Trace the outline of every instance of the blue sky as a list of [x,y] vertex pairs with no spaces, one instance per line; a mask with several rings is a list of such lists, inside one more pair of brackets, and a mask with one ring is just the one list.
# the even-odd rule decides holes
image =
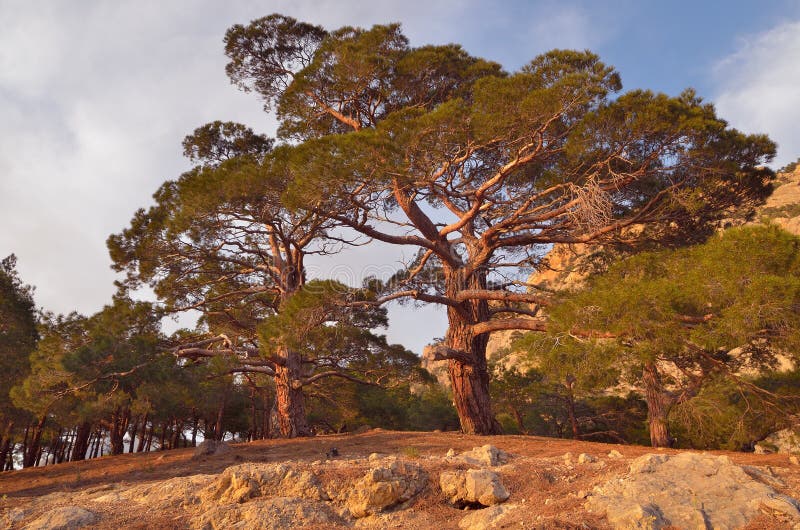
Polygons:
[[[222,37],[229,26],[277,11],[333,29],[345,24],[365,26],[399,20],[413,44],[459,42],[472,53],[494,60],[513,70],[548,48],[589,48],[620,70],[625,89],[646,88],[674,94],[689,86],[716,105],[721,116],[747,132],[766,132],[780,144],[776,167],[798,158],[800,149],[800,0],[754,2],[621,0],[616,2],[429,0],[382,1],[324,0],[229,0],[51,1],[0,0],[0,257],[16,252],[22,277],[37,287],[36,302],[52,311],[93,313],[110,300],[114,278],[105,247],[106,236],[125,227],[136,208],[149,205],[156,187],[188,168],[179,148],[183,136],[201,124],[217,119],[241,121],[266,134],[274,131],[275,121],[262,112],[259,100],[232,87],[225,76]],[[444,334],[444,315],[432,309],[393,309],[389,337],[419,351],[431,338]],[[315,263],[322,271],[346,271],[356,280],[364,263],[377,267],[396,265],[404,256],[396,248],[372,247],[354,250],[331,261]]]

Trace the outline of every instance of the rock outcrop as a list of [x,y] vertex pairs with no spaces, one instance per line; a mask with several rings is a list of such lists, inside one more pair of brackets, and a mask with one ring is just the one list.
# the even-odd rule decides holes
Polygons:
[[452,462],[462,462],[468,465],[475,466],[486,466],[493,467],[508,463],[510,455],[490,444],[483,445],[485,446],[476,447],[459,455],[453,451],[452,455],[449,451],[447,457]]
[[782,453],[800,455],[800,427],[794,427],[785,429],[772,433],[763,440],[755,444],[754,449],[757,454]]
[[97,519],[96,514],[86,509],[74,506],[69,506],[52,509],[26,526],[26,530],[70,530],[87,527],[93,524]]
[[256,464],[248,463],[227,468],[214,482],[200,492],[199,498],[202,502],[229,503],[242,503],[252,498],[270,496],[295,497],[313,500],[327,500],[328,497],[316,476],[308,471],[299,471],[286,464]]
[[770,486],[754,478],[741,467],[733,464],[728,457],[693,453],[684,453],[674,456],[651,454],[640,457],[632,462],[627,476],[615,479],[597,487],[589,497],[585,506],[591,511],[604,513],[613,527],[618,530],[639,529],[660,529],[664,527],[734,529],[743,527],[760,514],[763,507],[781,514],[791,524],[800,523],[800,503],[795,499],[778,493]]
[[492,528],[497,528],[502,522],[502,520],[517,506],[507,504],[497,505],[484,509],[476,510],[472,511],[459,521],[459,528],[463,530],[484,530]]
[[346,506],[354,517],[359,518],[374,514],[408,501],[424,489],[428,481],[427,473],[417,464],[394,460],[389,465],[372,468],[351,487],[346,497]]
[[505,502],[510,496],[497,474],[489,470],[483,469],[471,469],[467,470],[443,471],[440,476],[440,488],[450,503],[457,507],[491,506]]
[[198,493],[216,479],[217,475],[199,474],[182,477],[177,477],[158,482],[139,485],[123,491],[112,490],[94,499],[95,503],[110,503],[117,502],[121,499],[133,501],[153,509],[163,509],[190,506],[199,503]]
[[237,528],[259,530],[280,530],[309,527],[324,528],[344,526],[345,522],[332,508],[328,503],[293,497],[274,497],[257,499],[243,504],[217,506],[203,513],[200,517],[193,521],[193,528],[200,530],[215,530],[231,528]]

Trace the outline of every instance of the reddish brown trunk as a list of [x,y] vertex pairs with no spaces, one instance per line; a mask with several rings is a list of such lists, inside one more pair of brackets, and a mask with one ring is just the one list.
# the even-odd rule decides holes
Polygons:
[[138,452],[142,452],[144,449],[147,437],[148,418],[148,414],[145,414],[142,423],[139,439],[136,450]]
[[521,412],[518,408],[512,406],[511,411],[517,425],[519,432],[523,434],[529,434],[524,424],[524,418]]
[[128,425],[130,418],[130,410],[126,408],[124,409],[117,409],[112,416],[111,426],[109,431],[110,443],[110,450],[112,455],[118,455],[124,453],[124,435],[127,431]]
[[651,443],[652,447],[671,447],[675,440],[670,435],[668,421],[668,414],[675,401],[664,388],[660,375],[654,363],[650,362],[645,364],[643,371],[643,381],[648,412],[648,421]]
[[0,471],[2,471],[4,467],[8,455],[10,451],[13,434],[14,421],[9,421],[6,426],[2,438],[0,438]]
[[193,425],[191,441],[191,445],[192,447],[196,447],[196,439],[199,426],[199,418],[195,415],[193,419]]
[[[486,348],[489,338],[488,334],[475,335],[472,329],[473,324],[488,321],[490,316],[487,301],[468,301],[462,303],[459,309],[448,307],[448,328],[445,342],[446,346],[465,355],[465,358],[451,358],[447,366],[452,386],[454,404],[458,414],[462,431],[467,434],[478,434],[485,435],[502,433],[500,426],[492,414],[489,390],[489,378],[486,357]],[[458,292],[468,288],[481,289],[485,288],[485,278],[481,275],[477,275],[468,282],[462,279],[461,271],[445,271],[445,283],[448,296],[455,299]]]
[[41,437],[47,417],[45,413],[35,427],[23,459],[23,467],[31,467],[37,464],[40,452]]
[[223,427],[224,411],[226,405],[227,397],[227,391],[223,395],[218,411],[214,429],[214,436],[215,440],[221,441],[223,439],[224,435]]
[[305,411],[303,390],[300,384],[302,374],[301,356],[291,350],[283,352],[282,356],[285,360],[285,365],[276,365],[275,376],[276,392],[273,423],[276,428],[272,434],[277,437],[290,438],[305,436],[311,436],[311,431],[308,425]]
[[130,424],[130,438],[128,446],[128,453],[133,453],[135,448],[135,444],[136,434],[138,430],[139,416]]

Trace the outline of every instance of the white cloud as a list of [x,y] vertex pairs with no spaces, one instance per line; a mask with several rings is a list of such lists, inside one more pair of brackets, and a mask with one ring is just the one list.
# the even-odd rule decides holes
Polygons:
[[748,37],[741,42],[738,50],[718,63],[714,70],[718,88],[715,100],[720,115],[729,121],[733,126],[750,133],[766,133],[778,143],[778,155],[773,165],[779,167],[797,159],[800,154],[800,78],[800,20],[782,24],[766,32]]

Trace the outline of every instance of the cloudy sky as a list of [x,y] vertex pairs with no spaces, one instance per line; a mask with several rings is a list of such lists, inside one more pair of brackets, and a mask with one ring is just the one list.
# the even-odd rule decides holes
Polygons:
[[[399,21],[413,44],[459,42],[471,53],[494,60],[513,70],[548,48],[591,48],[620,70],[625,88],[648,88],[674,94],[690,86],[716,105],[721,116],[746,132],[766,132],[780,144],[776,168],[800,157],[800,1],[611,1],[603,2],[545,1],[407,0],[399,1],[303,0],[283,1],[139,0],[121,1],[0,0],[0,257],[15,252],[23,280],[36,286],[36,303],[52,311],[94,313],[111,299],[114,277],[104,243],[108,235],[125,227],[136,208],[148,206],[157,186],[188,168],[181,156],[180,140],[197,126],[216,119],[239,121],[269,135],[276,125],[255,97],[237,91],[225,78],[222,39],[226,28],[277,11],[333,29],[343,25],[366,25]],[[417,351],[432,338],[444,334],[444,315],[432,309],[410,311],[394,308],[389,337]],[[360,250],[319,266],[343,275],[352,263],[391,264],[403,257],[392,250],[372,248]]]

